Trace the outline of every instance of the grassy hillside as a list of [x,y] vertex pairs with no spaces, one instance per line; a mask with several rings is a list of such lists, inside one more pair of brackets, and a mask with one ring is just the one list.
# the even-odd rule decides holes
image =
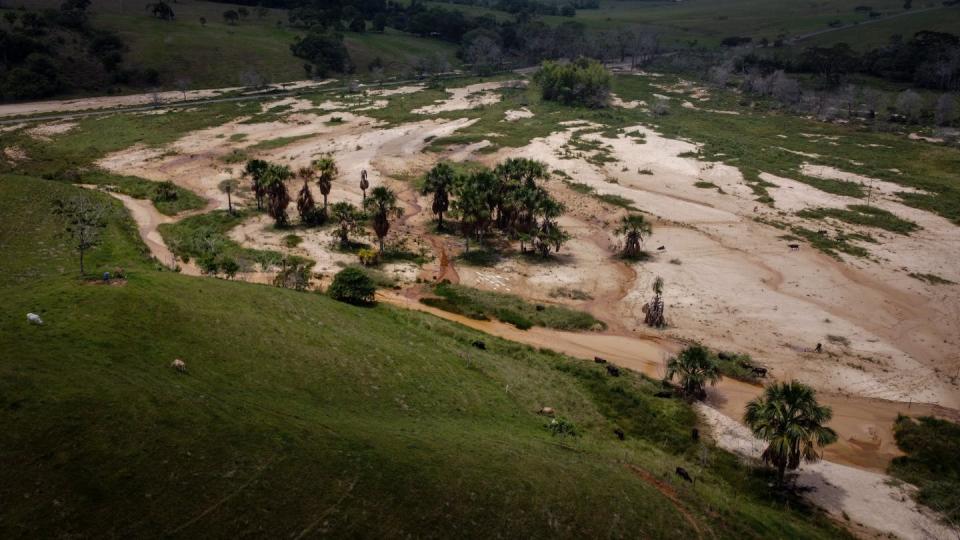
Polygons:
[[[647,28],[659,34],[663,42],[715,46],[726,36],[748,36],[758,39],[765,37],[772,41],[780,35],[794,36],[829,28],[829,23],[837,21],[845,25],[870,20],[866,13],[853,11],[856,6],[868,5],[883,17],[903,12],[903,2],[896,0],[880,0],[865,3],[857,0],[827,0],[814,4],[784,0],[688,0],[681,2],[666,2],[643,0],[603,0],[598,10],[577,10],[575,18],[559,17],[543,17],[550,24],[577,21],[593,29],[613,29],[624,26]],[[871,30],[862,39],[874,43],[880,36],[884,42],[887,36],[897,33],[905,33],[903,23],[909,21],[912,27],[918,25],[911,16],[894,19],[891,23],[863,26]],[[938,16],[919,14],[916,20],[929,21],[936,18],[938,27],[960,24],[960,8],[941,12]],[[426,3],[460,10],[473,15],[487,14],[500,18],[512,17],[508,13],[477,7],[435,2]],[[845,31],[845,41],[857,45],[862,38],[857,30]],[[914,2],[914,10],[940,4]],[[823,40],[832,39],[833,34],[824,34]]]
[[[182,0],[171,4],[177,18],[171,21],[164,21],[150,16],[144,7],[147,2],[128,0],[94,0],[89,10],[93,27],[116,31],[128,46],[125,58],[128,65],[156,68],[159,72],[162,85],[172,88],[178,79],[186,79],[191,88],[208,88],[240,85],[240,74],[249,69],[255,70],[270,82],[281,82],[305,78],[302,60],[291,55],[290,45],[303,31],[288,27],[286,11],[273,9],[264,17],[258,17],[252,8],[249,17],[236,25],[227,25],[221,14],[237,5],[190,0]],[[415,57],[430,54],[442,54],[454,62],[456,46],[438,40],[426,39],[388,29],[386,33],[345,33],[345,43],[355,64],[359,76],[365,75],[370,62],[378,55],[389,73],[402,73]],[[29,8],[57,7],[59,0],[24,0],[4,3],[4,7],[25,6]],[[200,17],[206,18],[206,25],[201,25]]]
[[[727,453],[689,441],[695,415],[684,403],[652,397],[658,386],[633,374],[609,379],[600,367],[487,337],[487,352],[469,347],[478,334],[428,316],[387,307],[355,308],[318,295],[158,271],[143,256],[144,249],[118,203],[104,242],[88,259],[95,272],[124,265],[129,281],[113,286],[82,282],[48,209],[55,198],[69,196],[106,197],[56,182],[9,175],[0,177],[0,291],[7,305],[0,317],[0,432],[1,537],[190,537],[411,536],[638,537],[835,538],[844,534],[796,501],[770,502],[766,474],[740,465]],[[548,404],[578,427],[579,437],[553,438],[535,411]],[[679,464],[698,477],[694,485],[676,483],[671,472]],[[179,375],[168,366],[178,356],[186,361],[190,374]],[[24,313],[39,312],[46,325],[28,326]],[[622,443],[612,433],[617,425],[628,434]]]

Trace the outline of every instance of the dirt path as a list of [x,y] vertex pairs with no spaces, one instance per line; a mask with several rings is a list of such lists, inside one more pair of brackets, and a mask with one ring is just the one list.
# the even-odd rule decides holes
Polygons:
[[635,465],[629,464],[625,466],[644,481],[652,486],[673,504],[676,509],[685,519],[696,532],[698,538],[703,538],[703,533],[697,521],[678,497],[673,487],[653,475],[644,469]]

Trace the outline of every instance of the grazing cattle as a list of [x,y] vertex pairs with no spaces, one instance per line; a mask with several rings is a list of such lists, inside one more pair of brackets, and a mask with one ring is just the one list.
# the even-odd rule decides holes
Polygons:
[[595,356],[594,358],[594,362],[598,364],[605,364],[607,361],[603,358]]
[[730,355],[724,352],[719,352],[717,356],[721,360],[728,361],[732,359]]
[[691,432],[691,437],[692,441],[699,441],[700,436],[699,431],[697,428],[693,428]]
[[185,362],[180,359],[175,359],[171,364],[172,368],[181,373],[186,373],[187,369]]
[[618,439],[622,441],[625,440],[625,434],[623,430],[619,428],[615,428],[614,431],[615,435],[619,438]]
[[545,306],[543,305],[537,304],[535,307],[536,311],[543,311],[545,310]]
[[486,350],[486,345],[484,341],[479,340],[475,340],[470,344],[474,347],[481,350]]
[[822,351],[822,345],[821,343],[817,343],[815,350],[816,353],[821,353]]
[[39,325],[43,325],[43,321],[40,316],[34,313],[28,313],[26,317],[28,321],[32,324]]
[[677,467],[675,470],[676,475],[688,482],[693,484],[693,480],[689,474],[685,469],[681,467]]
[[659,246],[657,249],[657,251],[665,251],[665,246]]
[[555,410],[551,407],[542,407],[538,412],[539,415],[554,416],[555,414]]
[[757,376],[766,378],[767,374],[767,370],[766,368],[758,367],[753,367],[752,369],[752,373]]
[[673,396],[673,392],[668,390],[664,390],[666,391],[660,391],[654,394],[656,398],[672,398]]
[[788,244],[789,249],[792,251],[799,251],[800,247],[800,245],[798,244]]
[[827,231],[823,229],[821,229],[817,231],[817,232],[819,236],[825,236],[827,235]]
[[620,375],[620,369],[615,366],[607,364],[606,369],[609,375],[615,377],[619,377]]

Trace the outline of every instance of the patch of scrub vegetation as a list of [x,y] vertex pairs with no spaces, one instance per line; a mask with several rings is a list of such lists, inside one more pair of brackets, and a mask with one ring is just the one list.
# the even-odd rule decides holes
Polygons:
[[440,298],[425,298],[421,300],[424,304],[479,320],[494,318],[514,325],[521,329],[526,329],[536,326],[565,330],[593,330],[605,328],[605,324],[588,313],[559,306],[532,304],[515,295],[480,290],[464,286],[442,283],[435,286],[432,292]]
[[838,251],[844,253],[858,257],[868,257],[869,253],[866,249],[860,246],[850,243],[850,240],[854,240],[871,241],[870,237],[861,235],[845,234],[837,232],[832,236],[798,226],[793,226],[789,228],[796,237],[804,239],[814,247],[835,258],[839,259]]
[[254,124],[274,122],[281,120],[293,112],[293,105],[289,103],[283,103],[285,104],[275,105],[240,122],[242,124]]
[[712,182],[699,180],[693,184],[695,187],[703,189],[719,189],[719,186],[718,186]]
[[848,205],[847,209],[827,208],[815,208],[805,209],[797,213],[798,217],[813,219],[822,219],[826,217],[834,218],[852,224],[883,229],[900,234],[906,235],[919,229],[918,225],[910,221],[901,218],[888,211],[876,207],[857,204],[859,205]]
[[889,468],[890,474],[920,488],[916,496],[919,502],[941,513],[954,523],[960,520],[960,462],[957,458],[960,453],[960,425],[949,421],[930,417],[921,417],[917,419],[900,415],[894,425],[894,435],[898,446],[906,455],[894,458]]
[[753,371],[754,367],[761,367],[756,365],[749,354],[743,353],[719,352],[711,355],[723,376],[751,383],[759,381],[757,373]]
[[591,186],[587,184],[564,179],[564,183],[572,190],[581,194],[589,195],[605,203],[629,210],[637,210],[632,200],[616,194],[600,194]]
[[247,102],[209,104],[198,108],[172,110],[159,114],[148,115],[125,113],[88,117],[77,120],[77,125],[67,133],[56,135],[52,142],[35,139],[23,130],[10,134],[3,134],[4,145],[15,145],[24,149],[28,159],[13,164],[0,159],[0,172],[10,172],[57,179],[70,177],[71,171],[80,171],[93,168],[95,162],[110,153],[137,145],[154,148],[161,147],[190,132],[222,124],[248,113],[253,109],[259,108],[259,104]]
[[249,158],[249,156],[245,150],[239,149],[233,149],[228,153],[220,159],[225,163],[230,164],[234,164],[246,162]]
[[[700,144],[700,159],[723,162],[739,168],[748,181],[760,171],[802,182],[831,193],[862,198],[867,192],[859,183],[809,177],[800,173],[803,163],[819,164],[916,189],[922,193],[903,192],[897,194],[905,204],[933,212],[960,224],[960,173],[955,165],[956,150],[946,145],[936,145],[910,140],[901,134],[876,130],[854,124],[847,125],[821,122],[786,113],[760,103],[742,105],[725,91],[713,90],[711,99],[729,101],[725,106],[741,114],[706,114],[702,111],[678,108],[672,114],[651,119],[635,110],[623,110],[619,114],[636,117],[636,122],[647,125],[667,137],[688,139]],[[663,91],[652,84],[675,84],[678,79],[668,76],[655,79],[630,75],[614,76],[613,91],[624,100],[652,100],[653,94]],[[807,133],[810,137],[779,137],[789,133]],[[770,145],[776,139],[779,145]],[[758,197],[769,196],[761,192]]]
[[[224,264],[236,263],[240,271],[254,271],[258,265],[261,272],[284,263],[313,263],[299,257],[289,257],[279,252],[274,251],[245,248],[227,236],[227,232],[254,214],[251,210],[236,211],[232,214],[222,209],[207,213],[189,217],[172,224],[162,224],[158,228],[166,244],[177,257],[184,261],[195,260],[201,269],[209,273],[218,273]],[[288,245],[295,242],[292,238]]]
[[249,152],[257,152],[273,150],[275,149],[284,147],[298,141],[310,138],[315,136],[315,134],[303,134],[303,135],[280,137],[264,140],[254,144],[245,149]]
[[[721,539],[784,537],[826,539],[849,537],[823,513],[797,500],[773,496],[769,471],[755,469],[707,442],[690,441],[693,412],[682,400],[653,401],[654,384],[626,370],[619,378],[607,377],[600,366],[498,339],[425,314],[388,307],[357,308],[320,295],[217,279],[200,279],[157,270],[120,203],[103,194],[33,177],[0,177],[1,292],[9,315],[0,318],[0,433],[6,466],[0,468],[0,496],[6,502],[0,536],[241,536],[268,530],[292,537],[316,525],[317,509],[338,508],[326,517],[322,530],[335,536],[432,536],[439,530],[458,530],[467,536],[555,537],[558,528],[576,536],[593,536],[612,524],[641,538],[691,538],[708,529]],[[122,266],[127,276],[124,286],[92,286],[76,278],[76,256],[61,239],[61,225],[46,212],[55,199],[80,195],[100,198],[118,210],[87,262],[93,275]],[[536,412],[547,404],[577,426],[578,435],[559,445]],[[669,487],[677,466],[696,474],[695,490]],[[21,314],[39,312],[46,325],[29,326]],[[186,374],[170,369],[174,357],[185,361]],[[623,442],[613,435],[617,426],[627,433]],[[482,338],[486,351],[469,346]],[[260,515],[252,526],[244,516]]]
[[935,274],[927,273],[920,273],[910,272],[909,276],[924,282],[935,285],[951,285],[956,283],[947,279],[939,276]]
[[203,208],[205,203],[204,199],[193,192],[169,182],[157,182],[133,176],[117,175],[98,170],[81,173],[74,183],[89,184],[95,184],[108,191],[114,191],[138,199],[151,200],[158,211],[166,215],[175,215],[184,211]]

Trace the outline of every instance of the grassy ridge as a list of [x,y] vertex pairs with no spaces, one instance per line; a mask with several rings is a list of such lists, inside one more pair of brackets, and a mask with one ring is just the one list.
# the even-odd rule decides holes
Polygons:
[[[53,199],[68,195],[107,196],[56,182],[20,177],[0,179],[0,289],[7,306],[0,318],[0,450],[6,463],[0,470],[0,500],[4,501],[3,537],[97,536],[270,537],[322,534],[342,536],[463,536],[583,537],[609,534],[649,538],[694,537],[694,525],[721,538],[834,538],[845,535],[799,502],[773,502],[766,493],[769,476],[739,464],[731,455],[709,446],[704,451],[687,436],[695,416],[683,402],[653,398],[656,384],[631,373],[617,379],[602,376],[602,367],[487,337],[487,352],[468,347],[479,334],[429,316],[385,307],[354,308],[319,295],[158,271],[148,262],[131,221],[118,212],[106,233],[106,243],[89,255],[91,273],[120,264],[129,272],[125,286],[90,285],[76,279],[75,263],[47,209]],[[536,409],[547,404],[576,424],[581,435],[563,442],[551,437]],[[627,469],[633,465],[665,482],[675,500]],[[693,486],[672,482],[672,469],[682,464],[699,478]],[[184,358],[190,374],[178,375],[168,364],[174,358]],[[39,312],[47,324],[30,327],[22,314]],[[628,431],[626,442],[612,436],[615,425]]]
[[533,326],[539,326],[564,330],[589,330],[605,328],[604,322],[598,320],[588,313],[560,306],[550,305],[534,305],[515,295],[481,290],[459,285],[441,283],[432,290],[440,298],[425,298],[421,300],[424,304],[472,318],[483,320],[494,318],[514,325],[522,329],[527,329]]

